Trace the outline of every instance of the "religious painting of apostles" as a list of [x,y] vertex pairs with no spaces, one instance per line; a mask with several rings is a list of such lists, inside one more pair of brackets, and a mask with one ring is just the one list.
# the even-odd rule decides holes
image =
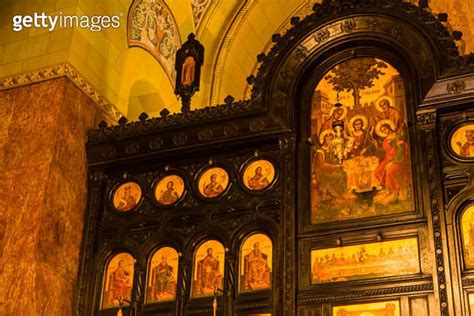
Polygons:
[[393,301],[375,302],[371,303],[340,306],[333,307],[333,316],[401,316],[400,307],[400,303],[397,299],[397,301]]
[[380,59],[365,57],[350,59],[339,64],[326,73],[315,89],[312,100],[311,127],[312,150],[311,163],[311,185],[312,223],[315,224],[413,211],[414,207],[413,185],[411,169],[411,158],[408,133],[405,92],[403,80],[395,68]]
[[169,175],[164,177],[160,180],[156,186],[155,191],[155,197],[159,204],[166,205],[171,205],[178,201],[182,197],[184,190],[184,180],[180,176],[176,175]]
[[156,251],[149,264],[148,281],[146,299],[147,304],[148,303],[167,301],[174,300],[176,296],[179,257],[177,251],[170,247],[164,247]]
[[116,209],[120,211],[125,212],[133,210],[139,202],[142,196],[142,191],[140,186],[135,182],[126,182],[118,187],[115,191],[113,195],[113,204]]
[[462,240],[464,256],[464,262],[466,268],[470,269],[474,268],[474,205],[470,205],[464,212],[461,218]]
[[210,240],[203,243],[197,250],[195,254],[192,294],[193,298],[213,296],[215,289],[219,289],[223,290],[225,255],[225,251],[223,245],[219,242],[215,240]]
[[272,284],[272,243],[269,237],[263,234],[254,234],[246,239],[242,246],[240,256],[240,292],[248,292],[252,291],[270,289]]
[[253,190],[257,191],[262,190],[266,188],[271,184],[275,177],[275,169],[272,163],[267,160],[262,159],[251,162],[244,170],[243,173],[243,183],[249,190]]
[[202,173],[199,177],[198,182],[198,189],[201,194],[202,195],[207,198],[214,198],[220,196],[226,189],[229,184],[229,177],[227,172],[222,168],[218,167],[214,167],[208,169]]
[[474,158],[474,123],[471,123],[460,128],[455,131],[451,138],[450,144],[452,149],[455,154],[463,158]]
[[112,258],[107,266],[104,277],[104,284],[102,300],[102,309],[117,307],[121,305],[129,305],[124,299],[130,301],[133,282],[134,270],[134,259],[129,253],[119,253]]
[[403,239],[342,247],[312,250],[311,252],[312,274],[312,284],[322,283],[343,282],[357,280],[419,273],[420,271],[418,244],[417,238]]

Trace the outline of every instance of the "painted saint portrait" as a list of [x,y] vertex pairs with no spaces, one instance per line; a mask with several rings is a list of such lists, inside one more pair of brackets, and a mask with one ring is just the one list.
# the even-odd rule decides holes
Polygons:
[[474,123],[472,123],[461,127],[454,132],[452,136],[450,141],[451,147],[454,153],[459,156],[463,158],[474,158]]
[[118,187],[115,191],[113,195],[113,204],[116,209],[123,212],[127,212],[133,210],[137,205],[140,201],[142,197],[142,191],[140,186],[135,182],[126,182]]
[[397,240],[325,249],[311,250],[312,276],[312,284],[338,282],[343,282],[356,280],[420,273],[418,245],[417,237]]
[[184,61],[182,66],[181,81],[182,85],[186,87],[190,86],[194,83],[195,77],[195,70],[196,64],[195,60],[193,56],[187,56]]
[[270,161],[264,159],[260,159],[252,162],[244,169],[243,174],[243,183],[249,190],[253,190],[257,191],[262,190],[268,187],[273,181],[275,177],[275,169],[273,165]]
[[464,212],[461,219],[462,239],[465,266],[468,270],[474,268],[474,205],[470,205]]
[[311,125],[312,152],[311,161],[311,187],[312,223],[316,224],[414,211],[414,202],[411,166],[411,158],[408,133],[405,90],[403,80],[395,68],[380,59],[365,57],[350,59],[333,67],[318,84],[314,92],[312,102]]
[[227,172],[222,168],[218,167],[214,167],[208,169],[202,173],[199,177],[198,182],[198,189],[201,194],[205,197],[210,198],[214,198],[219,196],[226,190],[229,183],[229,177]]
[[177,202],[182,196],[184,192],[184,180],[180,176],[176,175],[169,175],[162,178],[158,183],[155,188],[155,197],[159,204],[166,205],[171,205]]
[[397,299],[397,301],[373,302],[374,303],[359,304],[340,306],[333,307],[333,316],[401,316],[400,307],[400,303]]
[[175,300],[176,295],[179,257],[176,250],[170,247],[163,247],[154,253],[150,262],[149,268],[146,301],[148,303],[167,301]]
[[269,237],[263,234],[253,234],[245,240],[242,246],[240,256],[240,292],[248,292],[252,291],[270,289],[272,284],[272,243]]
[[192,296],[194,298],[210,296],[213,296],[215,288],[223,290],[225,251],[223,245],[219,242],[215,240],[210,240],[203,243],[197,250],[195,254],[193,279]]
[[125,305],[129,305],[124,299],[130,301],[134,274],[134,259],[129,253],[119,253],[112,258],[106,268],[104,278],[104,284],[102,300],[102,309],[117,307],[121,305],[121,301]]

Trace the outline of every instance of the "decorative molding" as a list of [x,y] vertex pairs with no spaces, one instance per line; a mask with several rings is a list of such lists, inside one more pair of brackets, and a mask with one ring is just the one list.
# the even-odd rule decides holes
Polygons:
[[439,188],[439,184],[437,180],[436,155],[436,150],[433,144],[435,144],[437,140],[433,128],[424,129],[424,136],[426,140],[427,165],[428,173],[429,192],[431,211],[432,226],[434,242],[434,252],[436,267],[436,272],[440,311],[442,316],[447,316],[449,313],[448,303],[447,282],[444,255],[445,250],[443,244],[443,240],[444,230],[442,225],[444,225],[442,215],[440,212],[438,200]]
[[422,292],[433,291],[433,283],[427,283],[423,284],[414,285],[383,288],[371,289],[338,293],[338,294],[329,295],[325,294],[322,296],[313,296],[305,295],[305,297],[300,297],[298,300],[298,304],[317,304],[343,300],[353,299],[366,297],[371,298],[375,296],[389,295],[407,293]]
[[228,26],[223,38],[217,51],[214,65],[212,73],[213,74],[212,78],[211,87],[210,104],[214,105],[218,104],[220,96],[220,88],[222,83],[223,71],[227,58],[228,53],[236,34],[237,34],[247,17],[250,12],[257,3],[259,1],[244,0],[237,13],[232,19],[232,23]]
[[450,82],[447,85],[447,89],[448,93],[453,94],[459,94],[466,89],[466,85],[465,81],[461,80],[456,80],[458,81]]
[[434,110],[431,110],[427,111],[421,111],[417,112],[416,117],[416,123],[419,125],[423,126],[427,126],[434,125],[436,122],[436,116],[437,118],[436,111]]
[[68,62],[67,62],[57,64],[19,74],[2,77],[0,79],[0,91],[41,82],[62,77],[66,77],[93,101],[99,108],[103,112],[114,122],[124,115],[106,98],[100,94],[98,90]]

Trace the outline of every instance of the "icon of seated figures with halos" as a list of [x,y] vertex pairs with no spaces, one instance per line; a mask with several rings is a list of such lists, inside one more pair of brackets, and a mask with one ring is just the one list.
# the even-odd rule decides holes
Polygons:
[[253,245],[253,249],[244,258],[244,276],[243,274],[244,287],[246,290],[261,289],[270,288],[271,284],[270,274],[271,270],[268,264],[268,255],[264,253],[260,250],[260,243],[256,241]]

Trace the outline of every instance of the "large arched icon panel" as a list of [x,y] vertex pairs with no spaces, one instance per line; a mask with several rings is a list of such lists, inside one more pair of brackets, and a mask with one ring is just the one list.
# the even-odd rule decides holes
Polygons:
[[131,299],[131,295],[134,273],[134,258],[129,253],[123,252],[117,254],[111,258],[104,272],[104,274],[101,309],[113,308],[121,305],[128,306]]
[[461,219],[462,241],[463,250],[464,258],[464,265],[466,269],[474,269],[474,203],[466,208],[462,215]]
[[177,285],[179,256],[176,250],[170,247],[164,247],[157,250],[153,255],[149,263],[148,278],[146,296],[146,303],[154,303],[158,302],[171,301],[175,300],[176,296]]
[[192,298],[206,297],[213,296],[215,289],[219,289],[223,290],[224,280],[225,252],[224,246],[218,240],[208,240],[199,246],[195,253],[194,260],[194,265],[192,291]]
[[269,290],[272,286],[272,275],[273,271],[272,260],[272,253],[273,247],[270,238],[264,234],[258,233],[247,237],[242,245],[240,253],[240,269],[239,292],[248,292],[264,290]]
[[311,108],[311,134],[313,146],[311,161],[311,187],[312,223],[316,224],[414,211],[413,183],[411,169],[411,158],[409,142],[405,90],[403,79],[397,70],[388,63],[380,59],[371,57],[351,58],[338,64],[328,71],[318,83],[313,93]]

